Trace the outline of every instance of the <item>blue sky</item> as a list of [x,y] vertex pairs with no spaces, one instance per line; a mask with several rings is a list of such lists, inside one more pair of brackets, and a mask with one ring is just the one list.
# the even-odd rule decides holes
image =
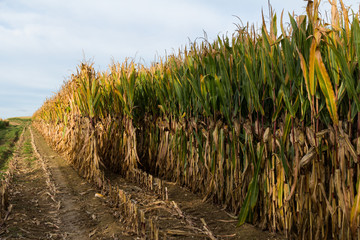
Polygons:
[[[163,57],[167,53],[176,52],[191,41],[203,36],[205,30],[210,41],[220,34],[232,34],[236,28],[234,24],[240,22],[234,15],[239,17],[243,23],[249,22],[261,26],[261,9],[268,16],[268,0],[241,1],[189,0],[178,1],[168,0],[133,0],[129,1],[119,0],[61,0],[0,0],[0,118],[5,118],[19,116],[30,116],[41,106],[45,99],[60,89],[61,85],[70,75],[76,71],[76,66],[85,58],[94,60],[96,69],[103,70],[114,60],[121,62],[128,58],[133,58],[148,64],[155,60],[157,56]],[[274,0],[270,2],[279,16],[282,10],[300,15],[305,13],[306,0],[290,0],[284,1]],[[358,10],[360,0],[344,0],[345,5],[352,6],[353,10]],[[326,10],[330,8],[328,1],[322,1],[321,9]]]

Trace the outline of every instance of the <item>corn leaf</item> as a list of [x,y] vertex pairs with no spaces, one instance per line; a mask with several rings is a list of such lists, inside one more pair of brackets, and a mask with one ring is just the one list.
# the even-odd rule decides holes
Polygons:
[[338,118],[337,108],[335,96],[331,81],[328,74],[324,64],[322,60],[321,54],[318,50],[316,53],[317,64],[316,65],[316,70],[319,82],[319,84],[323,94],[324,94],[327,107],[328,110],[334,124],[337,126],[339,121]]

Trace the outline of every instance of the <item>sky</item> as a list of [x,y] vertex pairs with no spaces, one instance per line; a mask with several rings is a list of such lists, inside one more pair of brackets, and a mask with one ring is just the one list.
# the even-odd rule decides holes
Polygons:
[[[226,1],[210,0],[105,0],[0,0],[0,118],[5,118],[20,116],[31,116],[43,103],[47,99],[60,89],[63,83],[75,70],[82,60],[93,60],[96,70],[105,70],[112,61],[121,62],[128,58],[149,65],[159,57],[163,57],[184,48],[190,42],[201,41],[205,31],[209,41],[214,39],[219,35],[232,35],[240,22],[237,17],[244,23],[248,22],[257,26],[261,26],[261,10],[268,17],[268,0],[230,0]],[[306,1],[300,0],[272,0],[271,4],[276,13],[280,15],[282,10],[300,15],[305,13]],[[347,5],[358,11],[360,0],[342,0]],[[331,9],[328,1],[322,0],[320,7],[323,11]]]

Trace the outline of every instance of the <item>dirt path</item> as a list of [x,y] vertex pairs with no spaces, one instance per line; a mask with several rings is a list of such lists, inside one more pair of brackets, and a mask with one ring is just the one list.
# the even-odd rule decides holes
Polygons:
[[245,225],[239,228],[236,227],[237,221],[219,207],[202,201],[200,197],[173,183],[165,182],[168,192],[167,199],[163,199],[153,192],[136,183],[127,181],[115,174],[108,175],[109,180],[126,194],[139,211],[141,210],[149,223],[151,219],[151,228],[144,229],[145,233],[133,230],[127,216],[123,216],[119,206],[114,206],[110,197],[95,197],[98,192],[94,187],[79,176],[74,169],[70,166],[55,152],[48,146],[42,136],[34,129],[28,127],[20,143],[20,153],[16,159],[17,165],[13,178],[10,194],[10,202],[13,206],[11,213],[0,233],[0,239],[126,239],[141,239],[145,234],[147,239],[151,239],[151,235],[155,228],[159,230],[157,236],[161,239],[257,239],[261,240],[282,238],[262,231],[250,225]]
[[[37,132],[30,128],[25,131],[23,142],[20,145],[20,156],[16,159],[17,165],[13,178],[13,182],[10,193],[10,202],[13,206],[10,216],[6,222],[0,239],[118,239],[132,239],[120,225],[118,219],[114,217],[112,211],[102,200],[95,197],[96,190],[89,184],[79,177],[73,168],[69,166],[52,150],[48,146]],[[31,135],[33,135],[33,143]]]
[[40,164],[34,157],[32,153],[29,130],[26,130],[23,137],[20,141],[17,158],[12,160],[16,162],[16,166],[10,191],[10,202],[12,205],[12,210],[5,224],[4,234],[1,235],[1,239],[46,239],[50,238],[59,239],[60,233],[58,228],[59,222],[57,215],[57,207],[51,199],[49,201],[49,190],[46,184],[46,179]]

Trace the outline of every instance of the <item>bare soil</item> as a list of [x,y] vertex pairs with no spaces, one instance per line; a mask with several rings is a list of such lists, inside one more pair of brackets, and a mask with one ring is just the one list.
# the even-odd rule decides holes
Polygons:
[[[140,239],[138,235],[130,230],[122,217],[106,196],[101,198],[94,196],[100,191],[80,177],[74,169],[58,154],[49,147],[43,138],[35,129],[29,128],[25,133],[23,142],[20,143],[21,153],[17,160],[17,167],[13,177],[10,193],[10,202],[12,206],[12,211],[0,230],[0,239]],[[203,201],[200,197],[174,183],[166,182],[168,193],[168,200],[162,200],[154,193],[145,189],[136,183],[130,182],[114,174],[108,174],[109,180],[131,196],[132,201],[145,212],[146,219],[156,219],[159,229],[159,239],[244,239],[248,240],[283,239],[281,236],[262,231],[251,225],[246,224],[236,228],[237,220],[218,206]]]
[[134,239],[126,234],[123,230],[117,218],[113,216],[113,211],[102,200],[95,197],[96,190],[92,186],[79,176],[73,168],[66,164],[66,162],[48,146],[40,135],[32,129],[36,149],[39,153],[41,159],[36,155],[33,147],[31,145],[31,155],[26,150],[26,143],[31,142],[30,128],[25,132],[24,141],[20,146],[22,150],[17,162],[17,166],[13,177],[13,181],[10,193],[10,202],[13,206],[9,217],[0,231],[0,239],[96,239]]

